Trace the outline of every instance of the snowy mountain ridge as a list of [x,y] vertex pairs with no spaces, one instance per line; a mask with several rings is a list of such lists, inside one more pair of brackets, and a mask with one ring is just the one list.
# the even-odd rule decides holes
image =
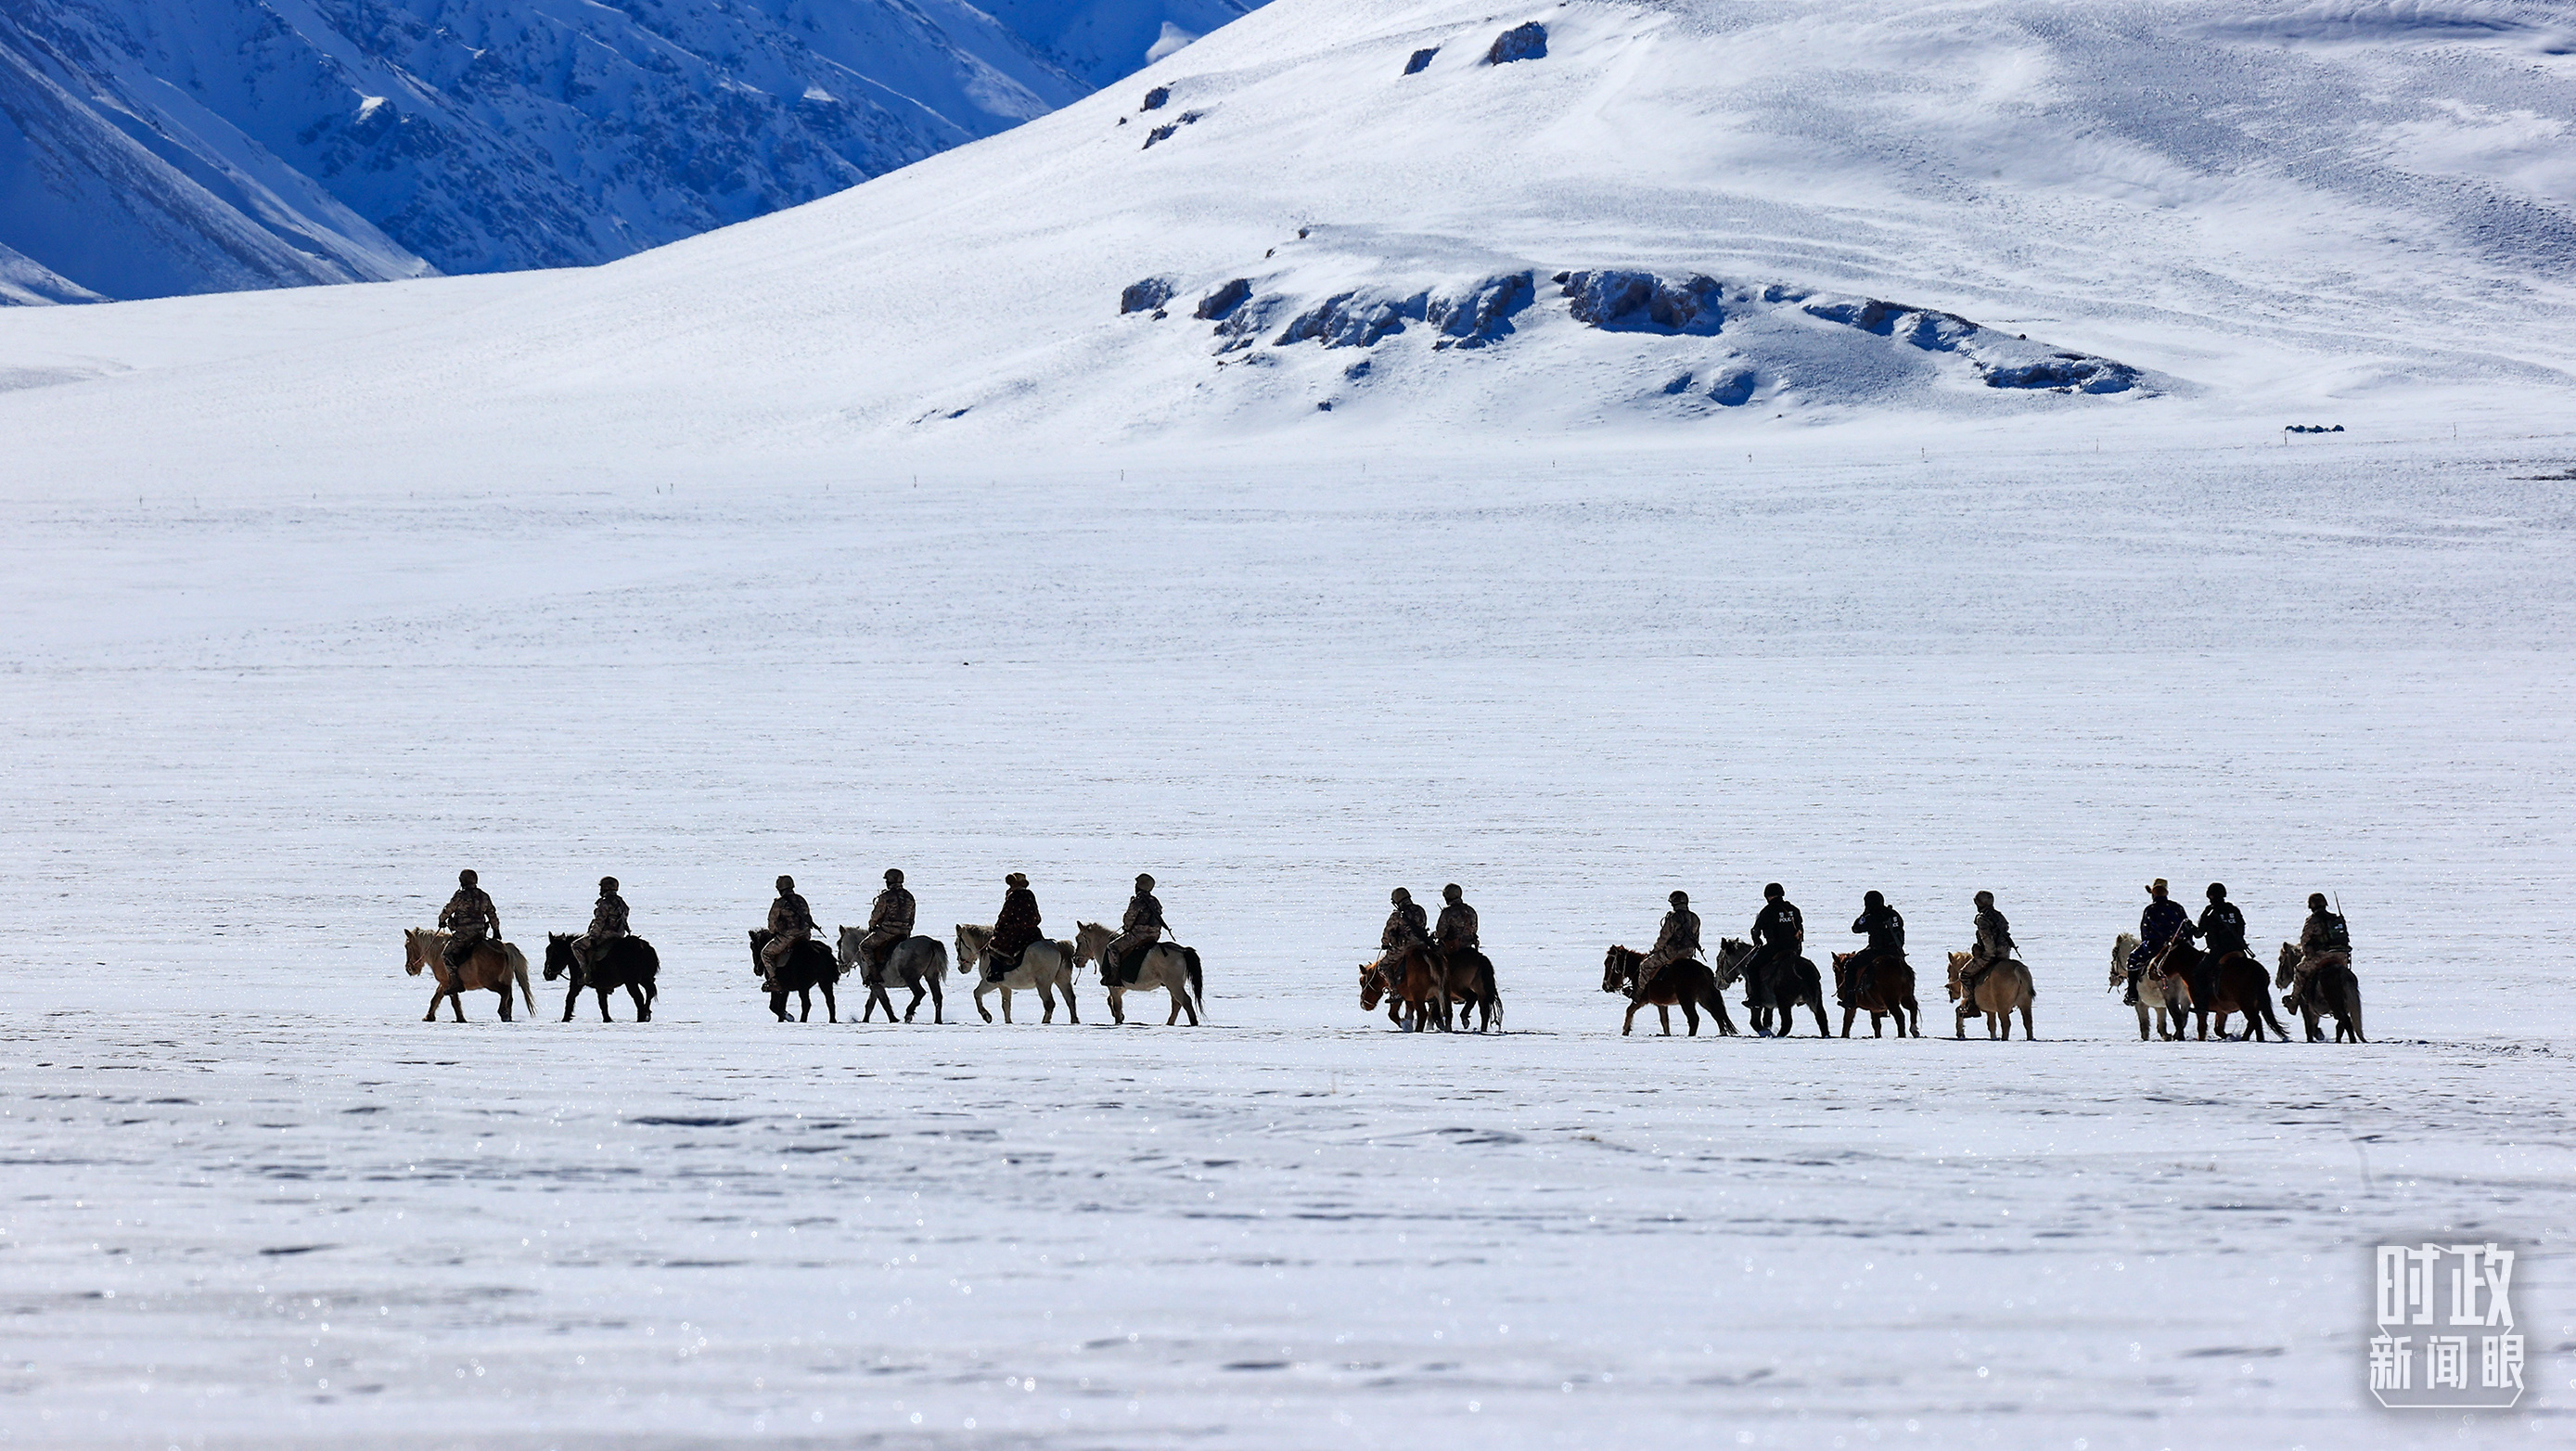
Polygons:
[[1259,0],[1020,0],[979,8],[959,0],[621,0],[618,4],[515,0],[9,0],[0,6],[0,243],[25,260],[0,270],[0,300],[63,301],[592,264],[801,203],[1052,110],[1141,65],[1170,32],[1191,36],[1231,19]]

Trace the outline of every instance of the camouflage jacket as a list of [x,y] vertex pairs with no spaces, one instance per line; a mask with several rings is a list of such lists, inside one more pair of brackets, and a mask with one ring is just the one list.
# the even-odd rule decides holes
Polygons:
[[1392,951],[1411,944],[1427,942],[1429,938],[1426,913],[1420,904],[1408,902],[1395,907],[1391,912],[1381,933],[1381,951]]
[[629,909],[622,897],[612,891],[601,895],[595,905],[588,929],[588,936],[594,941],[626,936],[629,932]]
[[1990,908],[1979,911],[1975,921],[1975,957],[1991,961],[2000,961],[2009,957],[2016,946],[2011,935],[2008,920],[2000,911]]
[[438,928],[461,936],[498,938],[500,931],[496,909],[490,897],[478,887],[460,887],[445,906],[438,919]]
[[1158,899],[1149,892],[1140,892],[1135,895],[1128,906],[1122,919],[1122,936],[1130,939],[1151,940],[1167,930]]
[[898,937],[910,935],[914,929],[917,909],[914,896],[905,888],[894,886],[883,890],[874,900],[868,925],[868,935],[875,936],[890,934]]
[[1478,948],[1478,917],[1474,908],[1463,901],[1443,907],[1434,934],[1434,941],[1444,952]]
[[808,938],[814,929],[814,922],[807,901],[799,894],[791,891],[780,894],[768,912],[767,928],[777,938]]
[[2349,935],[2343,919],[2332,912],[2313,912],[2304,922],[2298,944],[2304,966],[2328,954],[2338,954],[2350,957]]
[[1662,921],[1657,938],[1646,959],[1648,966],[1659,967],[1695,957],[1701,949],[1701,924],[1697,913],[1682,909],[1667,912]]

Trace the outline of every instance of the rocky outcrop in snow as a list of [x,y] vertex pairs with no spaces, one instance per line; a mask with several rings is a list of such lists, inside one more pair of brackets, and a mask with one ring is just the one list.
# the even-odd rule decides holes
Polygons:
[[1543,24],[1532,20],[1500,34],[1489,48],[1485,60],[1488,65],[1497,65],[1526,60],[1546,58],[1547,52],[1547,30]]

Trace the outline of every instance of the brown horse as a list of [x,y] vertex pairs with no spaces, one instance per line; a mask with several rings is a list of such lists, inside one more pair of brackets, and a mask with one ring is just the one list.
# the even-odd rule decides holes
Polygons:
[[2011,1013],[2020,1011],[2025,1040],[2036,1038],[2031,1019],[2036,990],[2026,965],[2007,958],[1980,977],[1972,996],[1964,988],[1965,972],[1973,954],[1962,952],[1948,953],[1948,991],[1951,1000],[1959,1005],[1956,1012],[1956,1037],[1965,1039],[1965,1023],[1973,1016],[1984,1015],[1991,1038],[2010,1039]]
[[1443,986],[1444,1029],[1449,1026],[1446,1016],[1447,1008],[1455,1005],[1457,1029],[1466,1030],[1472,1017],[1475,1021],[1474,1031],[1481,1033],[1500,1028],[1503,1012],[1495,971],[1489,958],[1475,949],[1464,949],[1460,957],[1451,959]]
[[1737,1032],[1710,967],[1695,959],[1686,958],[1665,965],[1642,997],[1635,990],[1645,956],[1621,945],[1612,945],[1605,956],[1602,992],[1627,994],[1631,1000],[1623,1021],[1622,1036],[1632,1033],[1637,1011],[1648,1005],[1656,1006],[1664,1035],[1671,1036],[1670,1008],[1678,1004],[1684,1011],[1689,1034],[1695,1037],[1699,1030],[1699,1010],[1704,1007],[1714,1014],[1719,1034],[1733,1037]]
[[[1868,989],[1844,1005],[1842,1037],[1849,1038],[1857,1015],[1865,1011],[1870,1015],[1874,1037],[1883,1036],[1882,1015],[1893,1016],[1900,1038],[1908,1036],[1908,1020],[1911,1015],[1911,1036],[1921,1037],[1920,1012],[1915,995],[1915,977],[1910,964],[1900,957],[1873,968]],[[1838,983],[1842,980],[1849,963],[1859,953],[1838,953],[1832,957]]]
[[1405,1031],[1421,1031],[1436,1025],[1446,1032],[1449,1026],[1443,1011],[1444,993],[1440,968],[1431,949],[1418,943],[1391,952],[1377,962],[1361,965],[1360,973],[1362,1011],[1374,1011],[1382,998],[1387,1001],[1389,1019]]
[[2158,970],[2181,978],[2198,1023],[2198,1039],[2209,1039],[2212,1015],[2216,1016],[2218,1037],[2227,1039],[2227,1017],[2241,1013],[2247,1021],[2246,1040],[2262,1041],[2266,1025],[2284,1043],[2290,1037],[2273,1010],[2267,976],[2249,954],[2235,951],[2218,960],[2192,946],[2186,934],[2177,933],[2157,962]]
[[524,955],[509,943],[488,940],[476,947],[459,969],[447,967],[443,957],[451,934],[427,929],[405,929],[406,974],[416,976],[428,971],[437,985],[423,1021],[434,1021],[439,1000],[448,999],[458,1022],[466,1021],[461,1006],[462,990],[490,990],[499,994],[499,1016],[504,1021],[512,1021],[511,983],[515,981],[533,1016],[535,1008]]
[[[2356,976],[2347,961],[2330,961],[2310,974],[2296,1005],[2304,1020],[2308,1042],[2325,1041],[2319,1023],[2320,1015],[2336,1018],[2333,1042],[2368,1042],[2363,1032],[2361,998]],[[2282,943],[2274,986],[2287,987],[2294,983],[2302,951],[2295,943]]]

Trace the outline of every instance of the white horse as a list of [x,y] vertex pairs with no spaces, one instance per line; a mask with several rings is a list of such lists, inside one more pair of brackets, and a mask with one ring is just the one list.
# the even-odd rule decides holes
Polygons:
[[1200,1024],[1200,1011],[1204,1001],[1200,958],[1195,950],[1170,943],[1154,943],[1144,952],[1135,983],[1125,985],[1111,980],[1106,959],[1108,946],[1119,935],[1117,930],[1102,924],[1077,921],[1076,964],[1095,963],[1101,965],[1103,983],[1115,1023],[1124,1024],[1123,995],[1128,992],[1168,991],[1171,1006],[1166,1025],[1173,1025],[1186,1010],[1194,1027]]
[[882,965],[871,972],[863,971],[860,946],[867,934],[865,929],[843,925],[839,927],[837,956],[845,977],[857,976],[869,994],[862,1021],[869,1022],[877,1005],[885,1007],[889,1023],[896,1017],[887,989],[897,983],[908,987],[913,995],[903,1014],[903,1021],[911,1022],[925,995],[933,1002],[935,1023],[944,1023],[943,980],[947,970],[948,947],[930,936],[909,936],[890,946]]
[[1042,938],[1032,943],[1022,955],[1020,964],[998,982],[986,979],[981,964],[993,932],[989,925],[955,924],[957,971],[975,976],[974,1001],[980,1015],[989,1023],[994,1017],[983,1001],[988,992],[1000,989],[1004,1023],[1011,1022],[1011,995],[1013,991],[1036,991],[1044,1005],[1043,1022],[1052,1023],[1056,993],[1061,992],[1070,1022],[1080,1023],[1073,992],[1075,953],[1073,943]]
[[[2139,979],[2138,1000],[2135,1009],[2142,1042],[2159,1035],[2166,1040],[2180,1040],[2189,998],[2180,974],[2160,975],[2149,968]],[[2113,991],[2127,986],[2130,955],[2142,945],[2137,934],[2123,932],[2116,938],[2108,987]]]

